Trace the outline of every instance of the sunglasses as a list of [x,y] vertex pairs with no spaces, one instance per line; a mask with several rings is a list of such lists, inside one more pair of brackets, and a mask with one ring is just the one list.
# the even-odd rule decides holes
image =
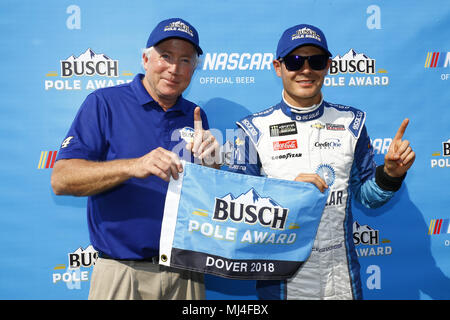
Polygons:
[[322,70],[326,68],[329,57],[326,55],[298,56],[300,55],[290,55],[280,59],[280,61],[285,63],[286,69],[290,71],[295,71],[300,70],[303,66],[306,59],[310,67],[314,70]]

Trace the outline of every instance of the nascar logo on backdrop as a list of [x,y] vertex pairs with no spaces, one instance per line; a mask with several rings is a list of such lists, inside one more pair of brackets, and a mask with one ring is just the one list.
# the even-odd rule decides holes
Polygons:
[[444,240],[443,245],[449,248],[450,244],[450,237],[449,239],[450,231],[450,219],[448,218],[439,218],[437,219],[431,219],[429,225],[428,231],[428,235],[433,236],[443,236]]
[[373,138],[375,139],[371,139],[371,146],[373,147],[374,153],[375,154],[385,154],[388,152],[390,145],[392,142],[392,138]]
[[429,228],[428,235],[446,234],[450,234],[450,228],[449,219],[432,219],[430,222]]
[[[63,60],[60,60],[59,69],[59,75],[57,71],[50,71],[46,74],[46,78],[44,85],[45,90],[93,90],[105,87],[109,87],[120,84],[131,82],[133,79],[118,79],[119,75],[127,77],[134,75],[126,71],[119,73],[119,61],[112,59],[104,53],[97,54],[90,47],[77,57],[73,55]],[[90,79],[86,82],[83,81],[85,77],[99,77],[99,79]],[[51,78],[60,76],[61,79],[54,80]]]
[[[448,68],[450,64],[450,52],[428,52],[425,61],[425,65],[423,66],[427,69],[433,69],[442,70],[442,68]],[[441,80],[448,80],[450,77],[450,73],[442,73],[441,76]]]
[[[359,87],[364,86],[387,86],[389,83],[389,78],[385,69],[376,69],[376,60],[369,57],[366,54],[357,52],[353,49],[351,49],[343,55],[338,55],[333,58],[330,66],[329,75],[325,78],[324,85],[334,87],[355,86]],[[351,75],[350,77],[346,77],[347,74]]]
[[40,157],[38,165],[38,169],[49,169],[53,168],[57,154],[58,151],[41,151]]
[[[271,53],[250,53],[246,52],[242,53],[231,53],[221,52],[209,53],[208,51],[203,59],[203,64],[202,71],[208,71],[209,74],[200,76],[199,81],[200,85],[246,85],[255,84],[257,79],[254,75],[255,73],[267,70],[271,70],[272,62],[275,56]],[[218,76],[216,74],[221,71],[225,71],[227,74]],[[246,73],[235,74],[235,71],[245,72]],[[249,75],[248,71],[255,71]]]

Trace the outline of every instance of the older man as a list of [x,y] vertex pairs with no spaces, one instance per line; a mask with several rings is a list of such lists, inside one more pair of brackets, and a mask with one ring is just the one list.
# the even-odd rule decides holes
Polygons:
[[[190,161],[194,160],[191,149],[199,159],[211,159],[215,154],[218,144],[208,130],[208,124],[205,114],[193,103],[183,98],[181,94],[189,85],[197,63],[198,56],[202,54],[198,34],[194,27],[183,19],[175,18],[161,21],[150,34],[142,60],[146,75],[138,74],[131,83],[97,90],[89,95],[82,105],[61,147],[53,170],[51,182],[56,195],[88,196],[87,213],[91,243],[99,253],[92,275],[89,299],[204,299],[203,275],[191,272],[169,269],[158,265],[159,238],[167,186],[171,177],[177,179],[182,170],[180,158]],[[194,141],[194,126],[199,133]],[[198,125],[203,118],[203,127]]]
[[286,281],[261,281],[257,283],[258,294],[261,299],[362,299],[362,293],[357,256],[353,245],[351,203],[352,196],[367,207],[374,208],[385,204],[400,187],[408,169],[412,166],[415,156],[407,140],[402,139],[409,120],[403,121],[386,155],[384,165],[376,166],[373,160],[373,151],[365,124],[365,113],[355,108],[329,103],[324,100],[321,89],[331,62],[325,35],[317,27],[303,24],[291,27],[282,34],[277,47],[277,59],[272,61],[277,75],[282,79],[283,87],[282,99],[280,103],[265,110],[237,121],[242,130],[236,141],[235,159],[229,170],[241,173],[255,175],[266,175],[270,177],[314,183],[322,192],[329,188],[329,198],[323,212],[311,255],[294,277]]

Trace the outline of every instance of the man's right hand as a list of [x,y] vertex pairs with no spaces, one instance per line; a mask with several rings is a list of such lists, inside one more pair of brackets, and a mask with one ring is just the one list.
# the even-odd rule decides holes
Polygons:
[[322,193],[328,188],[328,186],[324,180],[317,174],[313,174],[301,173],[293,180],[297,181],[313,183]]
[[131,169],[131,175],[138,178],[145,178],[151,175],[154,175],[168,182],[170,181],[170,177],[172,177],[176,180],[179,176],[179,173],[183,172],[183,168],[181,162],[179,158],[176,154],[161,147],[155,149],[143,156],[139,158],[135,159],[134,164]]
[[66,159],[58,160],[55,164],[52,171],[51,184],[55,195],[92,196],[107,191],[116,186],[133,177],[140,178],[145,178],[153,174],[169,183],[171,177],[178,179],[179,175],[183,170],[181,162],[178,156],[174,153],[160,147],[141,157],[130,159],[119,159],[108,161],[92,161],[81,159]]

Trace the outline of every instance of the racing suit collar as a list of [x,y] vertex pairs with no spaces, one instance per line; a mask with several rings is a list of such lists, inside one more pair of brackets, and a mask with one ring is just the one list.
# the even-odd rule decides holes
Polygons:
[[288,116],[293,120],[300,121],[308,121],[317,119],[323,115],[324,108],[324,104],[323,95],[319,103],[307,108],[301,108],[295,107],[291,105],[285,100],[284,95],[284,90],[282,96],[282,100],[280,103],[281,110]]

